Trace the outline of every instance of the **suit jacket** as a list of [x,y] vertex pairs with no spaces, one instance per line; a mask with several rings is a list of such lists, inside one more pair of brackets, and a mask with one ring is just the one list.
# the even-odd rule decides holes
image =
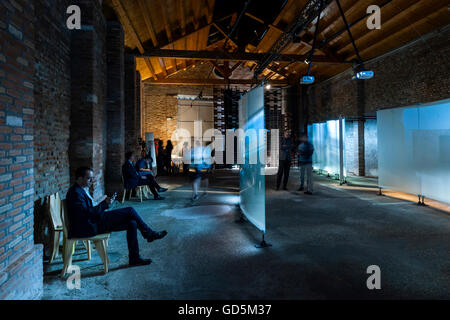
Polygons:
[[291,139],[289,138],[284,138],[284,136],[281,140],[280,147],[280,151],[279,160],[286,160],[291,161],[291,152],[294,146],[294,145]]
[[122,167],[122,172],[124,180],[124,186],[126,190],[130,190],[135,188],[138,186],[139,180],[141,176],[134,166],[128,161],[126,161]]
[[89,237],[97,235],[98,229],[98,224],[105,214],[105,210],[110,206],[104,201],[94,207],[92,201],[83,189],[76,182],[68,191],[66,197],[66,201],[68,213],[69,227],[68,234],[68,238],[78,238]]

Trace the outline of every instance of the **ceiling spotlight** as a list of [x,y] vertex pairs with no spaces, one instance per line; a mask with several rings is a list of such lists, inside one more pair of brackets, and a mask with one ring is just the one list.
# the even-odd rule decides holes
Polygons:
[[314,83],[315,79],[315,77],[313,76],[303,76],[301,80],[301,84],[310,84]]
[[272,87],[271,86],[270,84],[267,84],[265,88],[268,90]]
[[311,62],[307,59],[304,60],[305,64],[307,64],[307,65]]
[[358,79],[370,79],[374,76],[374,72],[372,71],[367,70],[363,70],[356,73],[355,76]]

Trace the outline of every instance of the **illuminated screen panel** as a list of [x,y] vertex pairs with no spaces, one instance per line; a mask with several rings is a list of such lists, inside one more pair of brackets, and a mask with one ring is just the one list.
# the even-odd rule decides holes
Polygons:
[[[265,176],[260,172],[264,172],[264,164],[259,162],[259,153],[265,154],[265,146],[263,143],[251,142],[246,137],[245,150],[245,163],[241,165],[240,174],[240,205],[243,212],[250,222],[252,222],[256,227],[264,232],[266,231],[265,210]],[[239,121],[240,127],[245,131],[252,129],[258,134],[259,131],[264,129],[264,87],[260,86],[248,92],[242,96],[239,102]],[[252,164],[248,162],[251,158],[256,159],[256,163]]]
[[[313,145],[315,150],[313,156],[313,165],[314,169],[326,170],[329,174],[340,174],[339,141],[339,120],[331,120],[323,123],[316,123],[308,126],[309,138]],[[343,128],[345,128],[344,124]]]
[[403,192],[424,195],[425,197],[448,203],[450,203],[450,100],[447,100],[425,106],[381,110],[377,112],[378,124],[378,161],[379,183],[380,187],[397,190]]

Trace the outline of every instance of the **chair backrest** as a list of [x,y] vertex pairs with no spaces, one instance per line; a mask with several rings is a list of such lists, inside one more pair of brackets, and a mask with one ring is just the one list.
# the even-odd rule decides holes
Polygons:
[[68,235],[69,223],[68,216],[67,203],[66,199],[65,199],[61,201],[61,209],[62,207],[61,214],[61,218],[63,222],[63,233],[66,237],[67,239]]
[[63,223],[61,217],[61,202],[60,198],[59,193],[56,193],[49,196],[49,210],[51,222],[54,230],[57,230],[63,228]]

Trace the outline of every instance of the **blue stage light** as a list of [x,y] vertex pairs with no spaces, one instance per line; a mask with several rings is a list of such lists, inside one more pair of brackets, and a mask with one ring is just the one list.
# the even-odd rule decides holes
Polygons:
[[362,71],[356,73],[356,78],[359,79],[369,79],[373,77],[374,76],[374,72],[372,71],[371,71],[366,70]]
[[314,76],[303,76],[301,82],[301,84],[310,84],[314,83],[315,79]]

